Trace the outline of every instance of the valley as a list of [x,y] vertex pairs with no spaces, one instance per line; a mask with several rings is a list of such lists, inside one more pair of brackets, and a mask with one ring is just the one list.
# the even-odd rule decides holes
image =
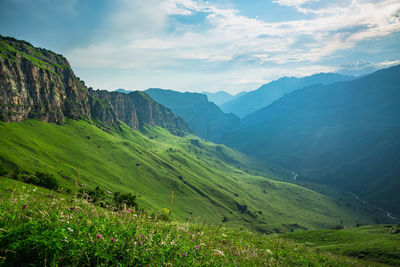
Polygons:
[[[255,96],[269,103],[255,104],[247,116],[224,113],[223,103],[220,108],[203,94],[159,89],[140,91],[119,90],[115,92],[90,88],[75,75],[67,59],[53,52],[10,37],[0,37],[0,51],[0,263],[7,265],[36,264],[49,265],[109,265],[115,262],[124,265],[167,264],[180,265],[313,265],[374,266],[398,263],[398,237],[395,223],[398,215],[398,148],[398,66],[382,70],[359,79],[349,76],[330,74],[320,74],[304,78],[284,78],[266,85],[262,91],[275,90],[271,99]],[[255,92],[250,92],[234,97],[234,102]],[[367,235],[376,242],[364,242]],[[351,246],[362,246],[362,250],[354,250]],[[283,83],[282,88],[269,88]]]

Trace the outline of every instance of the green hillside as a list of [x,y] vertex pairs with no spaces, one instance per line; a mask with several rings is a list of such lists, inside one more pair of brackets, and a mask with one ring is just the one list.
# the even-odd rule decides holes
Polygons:
[[366,224],[379,221],[380,214],[375,213],[358,202],[350,203],[342,203],[310,190],[296,185],[275,181],[262,176],[270,176],[256,161],[224,146],[203,141],[194,136],[179,137],[171,134],[165,129],[147,127],[145,133],[130,128],[123,124],[110,129],[110,133],[104,132],[87,121],[68,120],[64,126],[32,120],[19,123],[0,123],[0,153],[3,173],[10,177],[16,175],[16,168],[32,173],[39,171],[55,175],[64,188],[73,189],[78,168],[80,167],[80,184],[91,188],[99,186],[112,192],[119,191],[136,193],[141,207],[148,209],[156,209],[169,208],[171,191],[174,191],[173,212],[177,219],[198,222],[209,222],[243,226],[261,231],[270,232],[301,228],[311,229],[328,227],[339,224],[354,225],[361,222]]
[[[316,248],[321,250],[362,259],[378,261],[387,264],[398,266],[400,265],[400,228],[392,225],[370,225],[366,226],[361,226],[357,228],[353,228],[340,230],[324,230],[298,231],[281,235],[281,237]],[[394,232],[397,228],[397,233]]]

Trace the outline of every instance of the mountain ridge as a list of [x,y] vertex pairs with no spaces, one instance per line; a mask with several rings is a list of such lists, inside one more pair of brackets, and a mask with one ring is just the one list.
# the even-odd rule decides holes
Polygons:
[[[109,125],[117,123],[119,119],[135,129],[146,124],[163,126],[167,128],[176,134],[181,134],[185,131],[190,131],[189,127],[181,118],[177,117],[170,111],[142,93],[137,92],[127,95],[121,93],[101,92],[86,87],[85,83],[75,76],[66,58],[48,50],[34,47],[27,42],[17,40],[13,38],[0,36],[0,85],[1,89],[0,94],[0,120],[7,122],[19,122],[29,119],[36,119],[48,122],[63,124],[67,118],[78,119],[85,118],[91,120],[97,120]],[[140,115],[134,105],[141,105]],[[158,116],[160,111],[166,116]]]
[[400,98],[399,83],[400,65],[379,71],[362,78],[325,85],[315,85],[291,92],[272,104],[248,115],[242,119],[242,128],[224,137],[225,143],[242,151],[290,169],[299,174],[298,180],[309,180],[334,186],[358,194],[361,198],[399,214],[398,204],[400,200],[397,193],[400,187],[397,177],[400,172],[400,159],[397,155],[400,150],[399,138],[400,134],[400,112],[398,105]]
[[225,132],[232,131],[240,126],[240,120],[236,115],[224,113],[215,103],[208,101],[208,98],[205,94],[188,92],[183,93],[175,91],[156,88],[151,88],[144,91],[161,104],[171,109],[176,114],[184,119],[190,126],[194,133],[200,137],[216,142],[219,142],[221,137]]
[[327,84],[344,80],[351,80],[356,77],[332,73],[319,73],[312,75],[299,78],[293,77],[284,77],[266,84],[253,91],[250,91],[243,95],[221,105],[221,109],[225,112],[232,112],[242,118],[251,113],[259,109],[269,105],[280,98],[285,94],[304,87],[316,84]]

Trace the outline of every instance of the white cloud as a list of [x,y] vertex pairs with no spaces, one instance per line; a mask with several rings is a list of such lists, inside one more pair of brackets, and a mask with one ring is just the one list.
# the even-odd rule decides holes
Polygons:
[[[300,68],[298,64],[296,72],[291,73],[282,64],[303,63],[307,66],[316,66],[322,69],[310,68],[316,72],[332,70],[332,67],[321,66],[318,62],[325,59],[340,56],[337,52],[352,48],[359,42],[389,35],[400,30],[400,0],[367,1],[363,0],[352,0],[347,3],[342,1],[338,3],[330,2],[328,6],[320,5],[316,9],[313,4],[321,4],[316,0],[275,0],[276,4],[293,7],[301,13],[312,13],[312,18],[279,22],[266,22],[256,18],[251,18],[241,15],[239,10],[218,7],[209,2],[190,0],[118,0],[114,14],[105,20],[105,26],[102,33],[106,37],[103,41],[73,50],[68,56],[74,66],[96,68],[110,68],[151,71],[164,69],[168,72],[171,66],[184,68],[188,61],[193,61],[199,64],[212,64],[230,62],[244,62],[238,68],[243,73],[244,66],[252,70],[252,74],[248,73],[251,78],[258,81],[270,80],[254,69],[266,71],[281,71],[286,75],[312,74],[309,67]],[[174,31],[174,22],[169,19],[171,15],[188,17],[199,12],[204,12],[207,26],[201,25],[194,29],[190,27]],[[282,65],[280,68],[264,68],[266,64]],[[247,78],[241,76],[236,82],[242,85]],[[220,70],[219,75],[233,74],[226,70]],[[192,74],[194,81],[204,80],[205,75],[198,79]]]

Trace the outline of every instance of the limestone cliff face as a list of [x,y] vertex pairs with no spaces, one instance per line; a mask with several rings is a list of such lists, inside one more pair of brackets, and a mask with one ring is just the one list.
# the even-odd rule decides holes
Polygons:
[[[184,120],[176,116],[167,108],[157,103],[149,96],[145,93],[138,91],[134,91],[128,94],[117,92],[110,92],[103,90],[89,91],[91,102],[96,102],[95,105],[90,106],[106,105],[110,106],[115,114],[117,119],[122,121],[134,129],[137,129],[149,125],[153,126],[155,125],[160,126],[169,130],[173,133],[178,135],[182,134],[182,130],[188,130],[189,127]],[[96,117],[97,115],[91,115]]]
[[29,118],[41,120],[48,122],[64,123],[65,116],[75,119],[79,119],[82,116],[90,118],[90,108],[85,85],[75,77],[67,62],[59,62],[62,67],[44,68],[20,54],[16,53],[13,58],[0,57],[0,119],[7,122],[14,121],[19,122]]
[[147,124],[165,127],[176,134],[190,129],[183,120],[176,116],[168,109],[155,102],[146,94],[137,92],[127,95],[115,92],[99,91],[94,91],[86,87],[83,81],[75,76],[67,60],[62,56],[47,50],[34,47],[29,43],[12,38],[0,36],[0,120],[6,122],[19,122],[29,119],[34,119],[63,124],[66,118],[77,119],[86,118],[90,120],[97,120],[110,125],[116,123],[119,119],[135,130]]
[[[112,111],[115,115],[117,119],[122,121],[132,128],[137,129],[139,124],[135,106],[131,100],[123,94],[115,92],[110,92],[103,90],[98,90],[94,91],[89,89],[89,96],[91,104],[92,110],[92,116],[99,118],[100,116],[99,111],[102,112],[102,106],[110,106]],[[99,119],[102,121],[104,119]]]

